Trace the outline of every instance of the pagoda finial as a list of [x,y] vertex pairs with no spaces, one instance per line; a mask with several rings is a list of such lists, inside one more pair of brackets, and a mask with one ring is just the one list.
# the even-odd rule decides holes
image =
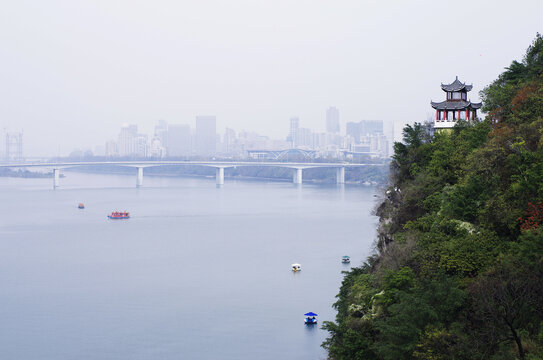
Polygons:
[[456,80],[458,80],[458,76],[456,76]]

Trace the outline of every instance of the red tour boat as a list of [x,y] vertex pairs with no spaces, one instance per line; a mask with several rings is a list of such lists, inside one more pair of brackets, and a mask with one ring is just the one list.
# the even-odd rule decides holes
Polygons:
[[129,219],[130,217],[130,216],[129,212],[113,212],[107,217],[110,219]]

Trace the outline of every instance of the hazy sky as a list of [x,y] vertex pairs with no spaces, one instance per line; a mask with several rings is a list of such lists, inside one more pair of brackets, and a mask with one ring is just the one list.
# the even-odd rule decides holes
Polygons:
[[227,126],[239,130],[255,131],[276,138],[287,136],[290,116],[299,116],[302,126],[324,131],[325,109],[330,106],[339,107],[343,132],[345,122],[372,119],[401,122],[422,121],[433,112],[428,102],[444,99],[439,82],[452,82],[456,76],[474,85],[470,100],[479,100],[477,92],[494,79],[514,59],[520,59],[538,31],[543,33],[543,1],[437,1],[245,0],[154,1],[116,0],[94,1],[19,0],[3,2],[0,13],[0,128],[24,131],[24,155],[56,154],[59,147],[64,155],[76,148],[92,148],[116,137],[123,122],[134,123],[150,135],[157,120],[194,125],[195,115],[216,115],[219,134]]

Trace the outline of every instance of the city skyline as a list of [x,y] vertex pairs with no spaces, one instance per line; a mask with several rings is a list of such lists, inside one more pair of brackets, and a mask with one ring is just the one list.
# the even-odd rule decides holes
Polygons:
[[[324,130],[324,110],[332,104],[340,109],[343,123],[375,118],[402,124],[425,120],[432,112],[427,105],[442,98],[437,82],[450,83],[456,76],[474,83],[470,101],[479,102],[478,93],[521,53],[540,29],[540,1],[524,1],[518,6],[488,1],[446,3],[422,1],[415,11],[410,3],[391,4],[350,0],[339,3],[320,1],[285,2],[212,1],[206,4],[194,1],[176,2],[163,0],[150,4],[116,0],[100,3],[82,1],[77,6],[55,0],[45,3],[10,2],[5,5],[0,17],[1,40],[0,128],[24,129],[26,149],[28,155],[67,153],[76,147],[91,147],[105,137],[112,137],[123,123],[138,124],[139,132],[151,134],[157,120],[185,123],[196,115],[210,113],[217,117],[217,129],[232,128],[264,133],[276,139],[284,136],[283,120],[296,115],[310,128]],[[450,37],[446,19],[455,19],[454,46],[443,40]],[[497,20],[506,13],[509,26],[505,27]]]
[[[381,123],[381,131],[387,138],[389,146],[387,153],[391,153],[395,129],[392,124],[379,120],[362,120],[354,122],[346,122],[342,121],[337,107],[331,106],[325,110],[322,127],[323,131],[307,127],[307,121],[301,121],[299,117],[293,117],[289,118],[290,124],[286,136],[275,138],[267,134],[227,127],[222,130],[216,128],[217,117],[210,115],[205,116],[196,115],[193,120],[185,123],[175,122],[169,122],[163,119],[156,121],[153,130],[147,133],[136,123],[123,123],[116,132],[100,143],[89,146],[79,146],[65,151],[47,155],[41,154],[30,154],[26,149],[29,141],[25,141],[25,151],[21,150],[22,157],[44,157],[68,156],[78,153],[91,153],[97,156],[132,156],[136,154],[141,157],[185,156],[222,154],[229,153],[228,146],[232,147],[237,135],[244,137],[245,144],[250,143],[247,149],[256,150],[279,150],[289,148],[317,148],[319,143],[333,143],[339,145],[339,140],[323,140],[322,135],[327,134],[336,134],[344,137],[349,135],[356,139],[356,143],[360,142],[360,132],[357,136],[349,132],[350,125],[376,121]],[[199,119],[212,120],[215,124],[216,146],[225,146],[215,151],[201,151],[197,149],[197,125]],[[3,129],[2,134],[0,156],[5,157],[6,147],[4,142],[7,134],[13,133]],[[297,138],[294,143],[291,138],[293,122],[297,123]],[[338,130],[330,129],[330,115],[333,119],[334,125]],[[283,127],[287,128],[288,122],[283,122]],[[232,143],[228,145],[229,137]],[[254,146],[259,143],[263,146]]]
[[[245,157],[250,156],[249,151],[280,151],[290,149],[315,150],[321,156],[337,157],[346,152],[354,153],[362,152],[385,158],[391,153],[394,130],[391,126],[384,126],[383,120],[365,120],[347,123],[343,135],[338,132],[337,124],[340,120],[337,107],[331,107],[327,110],[326,127],[330,128],[330,109],[334,113],[333,118],[334,125],[329,131],[321,132],[305,127],[298,117],[289,118],[290,128],[288,134],[282,139],[274,139],[265,134],[225,128],[223,133],[216,130],[216,116],[196,116],[194,128],[188,124],[170,123],[162,119],[156,123],[153,135],[139,133],[137,124],[123,124],[116,141],[111,139],[106,141],[105,146],[96,146],[95,150],[89,149],[73,149],[71,156],[75,153],[83,153],[109,157],[151,157],[156,158],[201,156],[205,157],[220,156],[228,156]],[[354,128],[359,129],[353,132]]]

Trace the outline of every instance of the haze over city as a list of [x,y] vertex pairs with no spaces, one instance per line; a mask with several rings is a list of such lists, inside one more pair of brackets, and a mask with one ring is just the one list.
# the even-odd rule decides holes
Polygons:
[[509,3],[492,1],[422,2],[408,2],[346,1],[338,2],[318,1],[138,2],[118,1],[78,2],[60,1],[41,2],[23,1],[4,4],[0,17],[0,97],[0,128],[24,132],[25,156],[67,155],[75,149],[92,149],[117,136],[123,123],[137,124],[141,131],[151,134],[158,120],[194,126],[195,116],[216,115],[218,133],[222,135],[225,127],[255,132],[282,140],[289,134],[289,118],[299,116],[302,126],[324,131],[326,109],[333,105],[339,109],[342,133],[347,121],[382,120],[386,123],[395,122],[398,130],[405,122],[422,121],[433,114],[429,102],[444,97],[438,84],[452,82],[456,76],[475,86],[470,95],[472,101],[479,101],[478,92],[495,78],[532,40],[541,22],[540,1],[521,1],[512,8]]
[[0,13],[0,314],[0,359],[51,360],[138,359],[189,360],[344,360],[449,359],[528,360],[543,359],[543,13],[543,0],[378,1],[374,0],[155,0],[22,0],[3,3]]

